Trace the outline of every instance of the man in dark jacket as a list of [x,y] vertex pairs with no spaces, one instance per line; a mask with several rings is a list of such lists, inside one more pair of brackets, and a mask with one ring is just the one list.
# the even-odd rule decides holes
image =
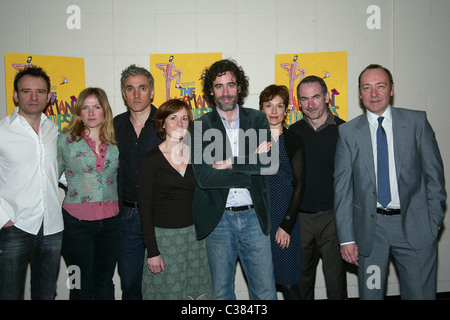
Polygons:
[[273,273],[270,239],[268,235],[270,231],[270,213],[267,181],[264,175],[277,173],[278,167],[278,159],[270,149],[270,131],[266,115],[258,110],[244,108],[242,104],[248,92],[248,81],[242,69],[234,61],[222,60],[215,63],[205,71],[203,90],[205,96],[215,107],[211,112],[194,121],[191,131],[192,135],[192,162],[197,181],[193,207],[195,224],[198,238],[206,238],[206,243],[212,278],[213,299],[235,299],[234,286],[236,263],[239,258],[247,277],[251,299],[277,299]]
[[114,118],[116,137],[119,143],[120,161],[118,184],[121,223],[120,238],[120,251],[118,263],[118,271],[121,279],[122,295],[122,300],[142,300],[141,287],[143,267],[145,258],[145,250],[140,222],[138,196],[138,171],[143,155],[162,142],[156,132],[151,120],[158,110],[152,104],[154,93],[154,80],[150,72],[143,68],[131,65],[122,71],[121,82],[121,89],[123,98],[128,110]]

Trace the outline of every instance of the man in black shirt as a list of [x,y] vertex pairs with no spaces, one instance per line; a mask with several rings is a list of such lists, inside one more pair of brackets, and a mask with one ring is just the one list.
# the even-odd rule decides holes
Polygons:
[[333,186],[334,160],[338,131],[337,127],[345,121],[333,115],[327,106],[330,100],[327,87],[323,79],[315,76],[310,76],[303,79],[297,87],[297,93],[304,117],[299,121],[293,124],[289,129],[303,138],[305,149],[306,168],[305,173],[305,191],[300,209],[300,215],[302,268],[299,287],[303,299],[314,299],[315,278],[317,265],[320,258],[322,259],[323,269],[328,299],[347,299],[345,264],[341,257],[337,240],[333,209],[334,205],[334,191]]
[[120,238],[120,251],[118,263],[118,270],[121,280],[122,300],[142,300],[141,288],[142,277],[145,255],[145,251],[139,214],[138,191],[138,172],[142,157],[162,141],[156,133],[152,120],[157,110],[152,104],[154,93],[154,80],[150,72],[143,68],[131,65],[122,72],[121,81],[121,89],[123,98],[128,110],[114,118],[116,137],[119,143],[120,161],[118,184],[121,223]]

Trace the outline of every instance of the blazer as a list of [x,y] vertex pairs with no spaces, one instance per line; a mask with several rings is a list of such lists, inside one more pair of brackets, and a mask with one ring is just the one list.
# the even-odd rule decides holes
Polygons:
[[[252,139],[241,136],[239,140],[240,150],[245,150],[245,155],[240,151],[239,157],[232,157],[233,165],[233,170],[217,170],[211,167],[214,161],[225,160],[232,155],[230,143],[224,125],[215,107],[212,111],[195,120],[191,126],[191,157],[193,168],[197,181],[197,185],[194,193],[193,212],[197,238],[202,239],[212,232],[222,218],[230,188],[248,188],[250,193],[257,216],[263,233],[269,235],[271,226],[268,187],[265,175],[274,174],[278,171],[278,152],[259,155],[255,153],[256,148],[255,143],[250,143]],[[258,141],[271,141],[271,136],[267,116],[262,112],[254,109],[250,109],[239,106],[239,126],[243,133],[256,133]]]
[[[446,199],[445,185],[442,160],[434,132],[428,121],[425,112],[392,107],[394,154],[401,210],[402,226],[406,240],[413,248],[418,249],[428,246],[435,240],[444,218],[444,206]],[[335,216],[339,243],[356,241],[360,255],[366,256],[370,255],[373,245],[376,218],[377,194],[375,169],[369,125],[366,113],[340,126],[335,159]]]

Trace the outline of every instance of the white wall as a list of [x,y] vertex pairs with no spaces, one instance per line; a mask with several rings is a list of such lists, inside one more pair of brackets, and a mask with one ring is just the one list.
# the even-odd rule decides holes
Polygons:
[[[123,68],[133,63],[150,68],[150,53],[175,53],[222,52],[224,58],[235,58],[250,77],[250,93],[245,106],[257,108],[259,92],[267,85],[274,82],[274,54],[338,51],[347,51],[348,63],[348,120],[362,113],[357,92],[357,78],[360,71],[370,63],[381,63],[393,72],[396,92],[394,105],[426,110],[437,136],[446,169],[450,163],[450,153],[447,98],[450,70],[450,0],[226,0],[19,0],[0,0],[0,54],[7,52],[83,57],[85,62],[86,85],[103,87],[107,92],[115,114],[126,110],[120,95],[120,74]],[[450,291],[450,232],[444,227],[439,244],[438,291]],[[81,8],[81,30],[70,30],[66,27],[67,7],[73,3]],[[365,12],[370,5],[378,5],[381,11],[380,29],[368,30],[366,22],[372,14]],[[235,280],[238,298],[247,299],[247,289],[239,269]],[[67,299],[65,266],[63,262],[58,299]],[[323,276],[319,267],[316,286],[317,298],[325,298]],[[348,273],[349,296],[357,296],[356,275]],[[398,294],[398,281],[392,268],[388,294]],[[0,89],[0,118],[6,117],[6,94],[4,89]],[[4,68],[0,68],[0,87],[5,88]],[[117,294],[120,298],[119,280],[116,275]],[[446,180],[450,181],[447,169]]]

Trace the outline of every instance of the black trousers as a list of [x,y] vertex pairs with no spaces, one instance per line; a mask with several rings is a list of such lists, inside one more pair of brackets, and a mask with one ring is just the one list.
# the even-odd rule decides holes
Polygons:
[[334,212],[331,210],[317,213],[308,213],[300,212],[301,243],[302,261],[302,269],[299,286],[302,299],[306,300],[310,300],[314,299],[314,294],[316,271],[319,260],[322,259],[322,264],[327,294],[327,298],[331,300],[347,299],[347,289],[345,263],[341,257],[339,245],[337,239],[334,217]]

